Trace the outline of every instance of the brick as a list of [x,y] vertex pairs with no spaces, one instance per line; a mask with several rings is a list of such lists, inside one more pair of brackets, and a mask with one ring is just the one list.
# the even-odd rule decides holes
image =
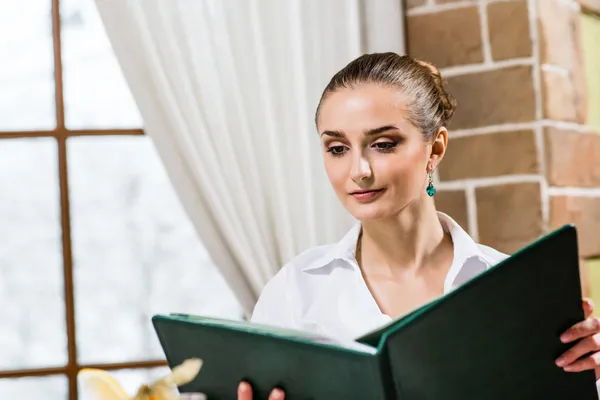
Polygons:
[[408,16],[407,21],[408,52],[411,56],[431,62],[439,68],[457,65],[479,63],[483,62],[483,56],[480,21],[478,7],[473,6],[439,12]]
[[547,167],[547,179],[550,186],[567,187],[600,187],[600,135],[593,133],[579,133],[547,126],[544,132],[545,155]]
[[[438,4],[445,4],[459,2],[465,2],[465,0],[435,0],[435,3]],[[466,0],[474,3],[478,1],[479,0]]]
[[409,9],[425,5],[426,4],[426,0],[407,0],[406,2],[406,6],[408,10]]
[[518,1],[511,1],[492,3],[487,6],[488,24],[488,30],[493,60],[503,60],[522,57],[528,57],[532,55],[532,44],[530,36],[530,29],[527,2],[522,0]]
[[457,100],[457,106],[456,113],[448,126],[455,129],[479,127],[489,125],[520,122],[529,122],[535,120],[535,94],[533,83],[531,66],[516,66],[476,73],[454,76],[447,79],[448,90]]
[[541,62],[564,67],[570,69],[574,63],[576,56],[576,46],[578,46],[579,38],[575,36],[576,26],[578,22],[578,13],[569,6],[566,2],[559,0],[538,0],[537,3],[539,38],[540,40],[540,54]]
[[468,230],[468,218],[466,194],[464,190],[440,190],[434,197],[435,203],[437,210],[446,213],[456,221],[463,229]]
[[[565,68],[569,73],[572,86],[568,97],[573,101],[569,108],[575,107],[575,121],[579,123],[586,123],[587,119],[588,90],[589,82],[586,82],[585,60],[584,37],[582,30],[582,22],[581,15],[577,8],[562,0],[537,0],[540,53],[540,59],[543,64],[548,64]],[[600,0],[590,0],[589,3],[600,2]],[[582,0],[582,5],[587,2]],[[569,116],[573,110],[569,110]]]
[[540,237],[543,233],[543,226],[540,185],[536,183],[520,183],[476,188],[478,233],[480,242],[493,247],[500,251],[510,254],[516,251]]
[[541,70],[543,107],[544,118],[561,121],[578,122],[577,98],[575,89],[570,74],[564,74],[550,70]]
[[554,196],[550,198],[550,226],[553,230],[563,225],[573,223],[578,228],[578,237],[580,252],[583,257],[587,257],[600,256],[600,230],[598,226],[600,222],[600,197],[562,196]]
[[532,130],[526,130],[469,136],[450,139],[444,159],[439,169],[439,178],[443,181],[472,178],[480,178],[507,175],[522,174],[531,174],[540,172],[534,133]]

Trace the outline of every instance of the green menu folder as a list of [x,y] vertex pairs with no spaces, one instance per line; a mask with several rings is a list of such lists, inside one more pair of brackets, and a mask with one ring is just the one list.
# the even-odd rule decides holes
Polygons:
[[236,389],[241,380],[252,382],[255,399],[266,399],[273,386],[286,390],[286,400],[307,399],[396,399],[400,400],[429,399],[457,400],[574,399],[583,400],[598,399],[593,372],[567,373],[555,365],[555,359],[572,345],[560,343],[559,334],[583,319],[576,232],[575,227],[568,225],[544,237],[446,295],[352,342],[340,342],[308,333],[281,329],[255,324],[184,315],[156,315],[152,322],[171,368],[191,356],[204,359],[203,368],[194,380],[179,389],[183,392],[203,392],[211,400],[236,399]]

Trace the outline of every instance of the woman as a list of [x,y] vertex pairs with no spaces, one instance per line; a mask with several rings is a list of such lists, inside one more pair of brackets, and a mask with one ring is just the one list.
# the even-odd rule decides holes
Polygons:
[[[431,176],[444,157],[448,142],[447,125],[454,111],[454,103],[444,88],[438,70],[427,63],[392,53],[364,55],[353,61],[335,75],[325,89],[316,111],[316,125],[321,138],[326,173],[339,199],[348,212],[360,222],[337,244],[309,249],[284,266],[265,287],[254,310],[253,321],[320,333],[340,338],[355,338],[446,293],[507,257],[491,248],[475,243],[451,217],[436,211],[433,199],[435,191]],[[561,338],[566,343],[584,337],[557,361],[557,365],[569,372],[600,368],[600,324],[598,318],[591,317],[592,303],[585,298],[583,303],[587,319],[568,330]],[[252,387],[243,381],[238,388],[238,400],[252,400]],[[284,399],[284,392],[274,388],[269,399]]]

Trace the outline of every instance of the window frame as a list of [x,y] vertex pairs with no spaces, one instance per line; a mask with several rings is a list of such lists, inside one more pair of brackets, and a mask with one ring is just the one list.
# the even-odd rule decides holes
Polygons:
[[142,369],[166,366],[166,360],[146,360],[131,362],[96,364],[80,364],[77,360],[74,293],[70,208],[68,187],[69,183],[67,163],[67,141],[70,137],[85,136],[107,136],[122,135],[135,136],[144,135],[144,131],[140,129],[90,129],[70,130],[65,125],[62,64],[61,31],[61,20],[59,0],[47,0],[52,2],[51,8],[55,99],[55,112],[56,122],[54,130],[22,131],[0,131],[0,140],[19,138],[53,137],[57,142],[60,203],[60,210],[61,238],[63,262],[63,276],[65,311],[66,317],[65,325],[67,336],[67,346],[68,356],[67,365],[43,368],[30,368],[14,370],[0,370],[0,379],[7,378],[37,377],[63,375],[68,379],[68,400],[77,400],[78,396],[77,374],[83,368],[97,368],[105,370]]

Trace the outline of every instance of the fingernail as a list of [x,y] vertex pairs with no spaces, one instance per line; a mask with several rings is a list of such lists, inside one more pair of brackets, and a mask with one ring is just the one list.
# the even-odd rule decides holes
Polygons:
[[569,340],[570,336],[568,334],[564,334],[560,336],[560,340],[565,343]]
[[575,368],[573,366],[569,365],[562,368],[567,372],[574,372],[575,370]]
[[244,393],[248,391],[249,389],[249,384],[246,382],[241,382],[238,387],[238,393]]
[[558,358],[556,361],[556,365],[560,367],[564,366],[565,364],[565,359],[563,358]]
[[284,392],[279,389],[274,389],[272,395],[273,400],[283,400],[284,398]]

